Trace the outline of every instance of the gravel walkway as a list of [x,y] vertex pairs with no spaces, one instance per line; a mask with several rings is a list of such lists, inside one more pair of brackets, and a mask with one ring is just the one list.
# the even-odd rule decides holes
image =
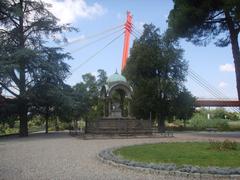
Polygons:
[[[201,141],[210,139],[211,134],[207,135],[184,133],[178,133],[172,138],[146,138],[124,139],[100,139],[84,140],[70,136],[66,133],[53,133],[48,135],[40,134],[34,134],[27,138],[10,137],[0,138],[0,179],[9,180],[18,179],[16,180],[45,179],[54,179],[58,180],[63,179],[86,179],[95,180],[122,179],[126,180],[159,179],[182,179],[179,177],[166,177],[159,175],[150,174],[126,169],[120,169],[103,163],[97,159],[97,153],[104,149],[124,145],[170,141]],[[240,141],[239,136],[227,138]],[[214,139],[224,139],[224,136],[214,136]]]

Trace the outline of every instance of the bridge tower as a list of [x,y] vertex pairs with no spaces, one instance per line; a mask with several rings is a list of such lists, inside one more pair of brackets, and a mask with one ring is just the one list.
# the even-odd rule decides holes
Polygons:
[[128,56],[129,48],[130,39],[130,35],[132,30],[132,16],[130,12],[128,10],[127,12],[127,19],[125,23],[125,29],[124,44],[123,51],[122,62],[121,71],[123,71],[126,65]]

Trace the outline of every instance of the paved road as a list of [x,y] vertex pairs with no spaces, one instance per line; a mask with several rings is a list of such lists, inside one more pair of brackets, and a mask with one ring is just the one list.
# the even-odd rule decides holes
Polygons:
[[[172,138],[146,138],[124,139],[97,139],[85,140],[69,136],[67,133],[53,133],[48,135],[40,134],[36,134],[26,138],[10,137],[0,138],[0,179],[8,180],[45,179],[54,179],[58,180],[65,179],[83,179],[100,180],[117,179],[132,180],[136,179],[140,180],[145,179],[182,179],[179,177],[166,177],[159,175],[150,174],[126,169],[120,169],[100,162],[96,157],[97,153],[104,149],[111,147],[133,144],[150,143],[168,141],[193,141],[206,140],[210,139],[211,135],[206,135],[186,133],[178,133]],[[221,139],[225,138],[221,136],[213,138],[217,139]],[[238,142],[240,138],[234,137]]]

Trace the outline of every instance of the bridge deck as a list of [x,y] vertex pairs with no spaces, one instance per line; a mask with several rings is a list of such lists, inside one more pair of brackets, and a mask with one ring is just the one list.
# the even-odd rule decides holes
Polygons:
[[206,100],[198,99],[197,101],[196,99],[195,106],[197,107],[201,107],[206,106],[211,107],[209,106],[214,107],[240,107],[240,101],[236,100]]

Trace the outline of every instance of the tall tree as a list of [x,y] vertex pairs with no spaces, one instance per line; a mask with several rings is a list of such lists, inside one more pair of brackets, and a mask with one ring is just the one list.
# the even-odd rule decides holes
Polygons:
[[212,40],[214,40],[216,45],[221,47],[228,46],[230,43],[232,47],[232,52],[235,66],[236,80],[237,85],[238,99],[240,99],[240,52],[239,45],[240,19],[240,0],[174,0],[174,7],[171,11],[168,18],[169,32],[176,37],[185,38],[190,41],[197,45],[206,45]]
[[161,36],[158,29],[154,25],[150,24],[151,25],[144,25],[144,30],[143,35],[139,39],[135,40],[131,50],[127,65],[124,73],[129,81],[133,88],[133,100],[132,107],[134,115],[140,118],[148,118],[150,111],[158,120],[159,130],[164,132],[164,123],[167,117],[174,115],[173,112],[174,104],[175,100],[183,89],[184,85],[183,84],[188,66],[182,57],[182,50],[176,46],[177,44],[172,43],[166,38]]
[[[55,76],[55,68],[65,68],[67,72],[68,68],[64,62],[65,59],[69,58],[69,54],[61,53],[61,49],[57,48],[51,48],[47,47],[46,42],[47,38],[56,37],[55,35],[66,30],[74,30],[67,25],[59,25],[56,17],[48,11],[46,7],[50,5],[44,3],[40,0],[0,0],[0,45],[1,43],[0,52],[0,85],[13,96],[18,100],[20,123],[20,136],[28,136],[28,131],[27,120],[29,96],[31,90],[42,77],[42,73],[46,73],[51,76]],[[63,80],[63,78],[67,75],[63,73],[63,76],[56,77]],[[53,61],[59,61],[56,63],[50,63]],[[57,59],[51,57],[57,57]]]

